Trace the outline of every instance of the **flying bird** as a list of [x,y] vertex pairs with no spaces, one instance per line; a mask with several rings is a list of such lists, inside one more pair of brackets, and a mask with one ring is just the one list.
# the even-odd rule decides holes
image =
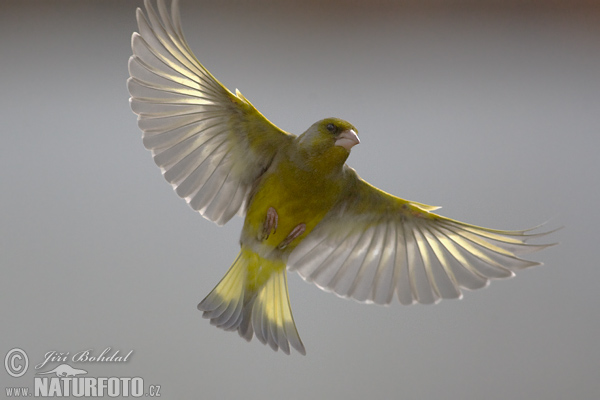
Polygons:
[[267,119],[237,90],[233,93],[223,86],[196,58],[184,38],[177,1],[172,1],[170,13],[164,1],[158,0],[157,10],[145,0],[146,15],[137,8],[138,33],[133,33],[128,82],[131,107],[143,132],[143,143],[176,193],[205,218],[221,226],[237,214],[245,217],[240,239],[241,249],[225,276],[197,307],[213,325],[229,331],[236,331],[249,342],[254,335],[264,344],[289,354],[291,347],[305,355],[305,348],[296,329],[288,297],[287,271],[296,271],[303,279],[340,296],[367,303],[388,304],[396,297],[401,304],[434,303],[444,298],[461,298],[463,289],[483,288],[491,279],[512,277],[516,270],[540,264],[520,258],[524,254],[542,249],[550,245],[526,243],[549,232],[535,234],[532,229],[508,231],[484,228],[447,218],[431,212],[439,208],[399,198],[370,185],[345,163],[353,147],[360,143],[357,128],[342,119],[327,118],[315,123],[299,136],[281,130]]

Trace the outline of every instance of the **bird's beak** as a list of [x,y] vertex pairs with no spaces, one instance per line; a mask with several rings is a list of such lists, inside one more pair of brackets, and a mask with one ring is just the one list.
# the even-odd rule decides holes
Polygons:
[[348,129],[341,132],[337,139],[335,143],[336,146],[340,146],[344,148],[348,151],[350,151],[352,147],[360,143],[360,141],[356,133],[353,129]]

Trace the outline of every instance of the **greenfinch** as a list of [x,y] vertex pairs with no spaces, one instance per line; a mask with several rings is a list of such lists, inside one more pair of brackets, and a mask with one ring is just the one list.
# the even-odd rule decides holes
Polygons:
[[281,130],[264,117],[239,91],[231,93],[197,60],[184,38],[177,2],[173,1],[170,14],[163,0],[158,1],[158,11],[146,0],[146,15],[137,8],[138,33],[133,33],[128,85],[131,106],[143,134],[143,142],[177,194],[205,218],[221,226],[237,214],[245,216],[240,242],[241,250],[225,276],[198,306],[210,323],[225,330],[234,331],[249,341],[255,334],[261,342],[289,354],[291,347],[305,355],[305,348],[296,329],[289,301],[286,270],[298,272],[303,279],[340,296],[368,303],[389,304],[395,296],[401,304],[434,303],[443,298],[461,298],[463,289],[476,289],[486,286],[490,279],[512,277],[515,270],[539,264],[519,258],[522,254],[548,247],[525,242],[545,233],[532,233],[532,229],[507,231],[484,228],[443,217],[431,212],[439,208],[399,198],[380,190],[361,179],[345,162],[354,146],[360,143],[356,128],[344,120],[329,118],[316,122],[299,137]]

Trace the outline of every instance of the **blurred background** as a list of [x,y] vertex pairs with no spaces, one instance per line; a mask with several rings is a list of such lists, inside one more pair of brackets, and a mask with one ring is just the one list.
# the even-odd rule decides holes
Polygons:
[[133,352],[126,363],[70,363],[94,376],[143,377],[145,385],[160,384],[162,398],[411,399],[594,399],[600,396],[600,347],[598,239],[600,120],[600,11],[599,2],[555,1],[427,1],[181,2],[183,25],[189,44],[206,67],[231,90],[238,88],[263,114],[282,129],[300,134],[316,120],[331,116],[347,119],[357,127],[362,141],[347,161],[369,182],[400,197],[444,207],[441,215],[500,229],[527,228],[549,220],[544,229],[565,226],[546,240],[561,244],[531,256],[546,265],[517,273],[517,277],[433,306],[380,307],[343,300],[289,275],[290,295],[295,319],[308,355],[275,353],[254,339],[251,343],[210,326],[195,307],[222,277],[237,253],[241,217],[220,228],[199,216],[174,194],[143,146],[135,115],[129,109],[126,84],[131,32],[136,31],[135,10],[142,1],[1,1],[0,6],[0,319],[0,356],[17,346],[29,354],[29,372],[17,379],[0,370],[0,388],[33,385],[34,369],[48,351],[75,353],[82,350]]

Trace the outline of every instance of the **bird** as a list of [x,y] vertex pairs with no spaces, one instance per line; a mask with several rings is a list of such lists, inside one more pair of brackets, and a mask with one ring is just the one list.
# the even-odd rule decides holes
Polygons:
[[451,219],[432,212],[439,208],[394,196],[366,182],[346,162],[353,147],[360,143],[357,129],[347,121],[331,117],[315,122],[300,136],[285,132],[263,116],[239,90],[232,92],[219,82],[195,57],[184,36],[177,0],[172,1],[170,12],[164,0],[158,0],[156,10],[150,0],[144,0],[145,13],[138,7],[136,14],[139,31],[132,34],[128,86],[132,111],[137,115],[144,146],[151,151],[155,162],[178,195],[203,217],[221,226],[237,215],[244,217],[239,253],[223,278],[197,306],[210,323],[227,331],[235,331],[249,342],[255,335],[260,342],[289,355],[292,348],[302,355],[307,353],[295,325],[288,293],[287,272],[295,271],[305,280],[324,290],[359,302],[386,305],[396,299],[403,305],[436,303],[442,299],[461,298],[465,289],[472,290],[487,286],[491,279],[511,278],[517,270],[541,264],[520,257],[553,245],[528,243],[551,232],[539,232],[539,227],[512,231],[485,228]]

